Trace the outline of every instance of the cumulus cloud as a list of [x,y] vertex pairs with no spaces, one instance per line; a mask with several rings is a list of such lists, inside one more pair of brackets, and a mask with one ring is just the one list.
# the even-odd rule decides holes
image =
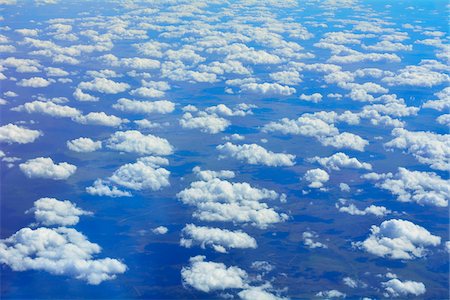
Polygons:
[[426,132],[422,131],[416,132],[409,131],[401,128],[395,128],[392,132],[392,134],[395,138],[384,145],[388,148],[395,148],[404,150],[408,153],[413,155],[419,162],[430,165],[431,168],[444,171],[450,171],[450,134],[445,134],[443,135],[430,132]]
[[102,112],[90,112],[89,114],[76,116],[73,120],[81,124],[88,125],[98,125],[102,126],[115,127],[119,126],[123,123],[129,122],[127,121],[129,120],[119,118],[119,117],[112,115],[107,115],[106,113]]
[[442,90],[434,94],[439,98],[436,100],[429,100],[422,105],[423,108],[427,108],[434,109],[440,111],[442,111],[446,109],[450,109],[450,87],[447,87]]
[[164,226],[159,226],[157,227],[153,229],[152,228],[152,232],[156,234],[163,235],[167,233],[168,232],[168,228]]
[[129,192],[120,190],[115,186],[110,187],[109,185],[105,183],[105,181],[101,179],[97,179],[92,186],[90,186],[86,188],[86,192],[92,195],[101,196],[105,196],[114,198],[117,197],[130,197],[133,195]]
[[52,82],[53,81],[40,77],[34,77],[27,79],[23,79],[16,84],[23,87],[25,87],[40,88],[49,86]]
[[66,144],[69,149],[76,152],[92,152],[102,148],[102,144],[101,141],[95,141],[89,138],[86,138],[82,137],[80,138],[68,141],[67,142]]
[[318,162],[321,166],[331,170],[339,170],[342,168],[349,168],[360,169],[371,170],[372,168],[371,164],[367,163],[361,162],[356,158],[352,158],[342,152],[338,152],[329,157],[319,157],[317,156],[307,159],[307,161],[312,162]]
[[34,142],[38,137],[42,135],[41,131],[28,129],[20,126],[15,125],[11,123],[0,127],[0,142],[13,143],[25,144]]
[[344,132],[337,135],[325,137],[320,137],[319,140],[324,146],[331,146],[340,149],[351,149],[359,151],[364,151],[365,147],[370,143],[368,141],[353,133]]
[[318,248],[328,248],[327,245],[324,244],[320,242],[314,241],[314,239],[318,238],[318,236],[315,232],[305,231],[307,232],[303,232],[302,236],[303,238],[303,242],[305,245],[306,246],[311,249]]
[[408,281],[402,281],[397,278],[393,278],[385,282],[382,282],[382,286],[384,287],[385,291],[384,297],[406,297],[406,298],[410,295],[417,296],[423,295],[426,291],[425,285],[421,282],[412,281],[406,280]]
[[409,86],[430,87],[443,84],[449,82],[450,78],[447,74],[440,72],[433,71],[425,67],[421,66],[407,66],[407,67],[398,71],[396,75],[389,77],[385,77],[381,80],[391,86],[400,86],[404,85]]
[[34,207],[26,212],[33,212],[37,223],[47,226],[58,225],[65,226],[76,225],[79,221],[79,216],[86,215],[91,215],[91,212],[85,211],[79,208],[73,203],[67,200],[60,201],[54,198],[40,198],[34,202]]
[[97,285],[104,281],[116,278],[116,275],[126,272],[126,265],[116,259],[109,258],[95,259],[94,255],[99,254],[101,250],[100,246],[87,240],[86,236],[74,229],[62,227],[56,228],[50,228],[40,227],[35,229],[23,228],[8,238],[0,240],[0,262],[9,266],[12,270],[17,271],[35,270],[48,272],[55,275],[61,275],[70,276],[93,285]]
[[223,155],[230,156],[239,160],[242,160],[250,164],[260,164],[268,166],[293,166],[295,163],[295,155],[280,153],[276,153],[269,151],[262,147],[256,144],[251,144],[237,145],[227,142],[227,143],[217,146],[217,148]]
[[333,290],[321,291],[316,294],[317,297],[328,299],[333,298],[345,298],[346,296],[346,294],[334,289]]
[[336,205],[340,212],[344,212],[349,214],[352,215],[357,215],[362,216],[366,215],[371,214],[378,217],[382,217],[392,212],[383,206],[379,206],[371,205],[362,210],[357,208],[354,204],[350,204],[349,206],[343,206],[339,207],[339,205]]
[[301,100],[307,101],[311,102],[316,103],[320,102],[322,99],[322,95],[319,93],[315,93],[310,95],[301,94],[299,98]]
[[30,178],[41,178],[57,180],[64,180],[74,174],[77,168],[77,167],[68,163],[64,162],[57,164],[55,164],[51,158],[38,157],[33,159],[28,160],[24,163],[20,163],[19,167],[26,176]]
[[235,231],[232,231],[224,229],[201,226],[197,226],[193,224],[187,224],[182,231],[182,237],[180,240],[180,245],[190,249],[193,245],[198,245],[202,248],[211,247],[216,251],[221,253],[225,253],[230,249],[235,249],[256,248],[257,246],[256,240],[244,232],[239,230]]
[[189,187],[178,193],[177,197],[185,204],[194,206],[198,209],[194,212],[193,216],[204,221],[215,221],[239,223],[247,223],[260,228],[265,228],[272,224],[282,222],[286,220],[288,216],[277,212],[261,200],[275,200],[280,196],[273,190],[255,188],[245,182],[241,183],[235,183],[217,178],[213,178],[206,181],[200,181],[192,182]]
[[99,98],[83,92],[80,88],[76,88],[73,94],[73,96],[76,100],[81,101],[90,102],[94,102],[99,100]]
[[323,187],[323,184],[329,180],[329,176],[327,172],[321,169],[316,168],[318,169],[312,169],[307,171],[303,177],[305,181],[309,182],[309,187],[314,188],[319,188]]
[[224,179],[230,179],[235,177],[235,173],[233,171],[227,170],[214,171],[210,170],[202,170],[199,166],[195,166],[192,170],[197,177],[201,180],[206,181],[208,181],[215,178]]
[[197,116],[193,116],[190,112],[186,112],[179,121],[180,125],[184,128],[193,129],[201,129],[199,130],[206,133],[215,134],[223,131],[230,125],[230,121],[227,120],[214,114],[208,114],[205,112],[199,112]]
[[241,91],[244,92],[254,93],[272,96],[288,96],[294,94],[296,91],[296,89],[288,86],[286,85],[282,85],[278,83],[261,83],[263,84],[255,83],[247,83],[240,86]]
[[81,115],[81,113],[78,109],[68,106],[56,104],[52,102],[48,101],[47,102],[41,101],[31,101],[33,102],[28,102],[22,105],[13,108],[10,110],[31,113],[37,113],[49,115],[55,117],[66,117],[73,118],[77,117]]
[[422,257],[426,255],[426,247],[431,246],[438,246],[441,242],[441,238],[433,235],[426,229],[409,221],[398,219],[392,219],[382,222],[380,227],[373,225],[371,229],[371,233],[367,239],[361,242],[354,243],[355,246],[377,256],[390,258],[391,259],[404,259],[408,260]]
[[169,155],[173,153],[173,148],[167,140],[150,134],[145,135],[138,131],[134,130],[130,130],[128,131],[119,131],[114,133],[107,141],[107,147],[114,150],[126,152],[142,154],[147,155],[151,154],[160,155]]
[[204,292],[229,289],[232,288],[237,288],[241,289],[247,286],[246,282],[248,277],[247,273],[243,270],[235,266],[228,267],[222,263],[220,263],[205,261],[205,256],[196,256],[190,258],[190,265],[182,268],[181,273],[183,284]]
[[109,79],[103,78],[94,78],[92,81],[88,82],[80,82],[78,86],[79,89],[84,90],[88,90],[102,93],[111,94],[115,94],[123,92],[130,88],[130,87],[127,83],[117,82],[114,81]]
[[175,103],[165,100],[150,102],[152,101],[141,101],[133,100],[122,98],[117,101],[117,103],[113,105],[113,109],[114,108],[121,111],[133,113],[142,113],[146,114],[151,113],[159,113],[164,114],[171,113],[175,108]]

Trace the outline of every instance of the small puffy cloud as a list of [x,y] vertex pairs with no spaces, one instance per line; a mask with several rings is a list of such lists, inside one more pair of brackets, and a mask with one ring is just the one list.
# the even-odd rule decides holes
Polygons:
[[427,87],[431,87],[449,82],[450,78],[447,74],[440,72],[433,71],[425,67],[421,66],[407,66],[406,68],[399,70],[397,74],[393,76],[389,77],[385,77],[381,80],[391,86],[408,86]]
[[422,106],[423,108],[427,108],[434,109],[439,111],[448,110],[450,109],[450,87],[447,87],[442,90],[434,94],[439,98],[436,100],[430,100],[423,104]]
[[89,138],[86,138],[82,137],[77,139],[71,140],[66,143],[68,148],[73,151],[78,152],[92,152],[102,148],[102,146],[101,141],[95,141]]
[[26,176],[30,178],[41,178],[57,180],[64,180],[74,174],[77,168],[77,167],[68,163],[64,162],[57,164],[55,164],[51,158],[38,157],[33,159],[28,160],[24,163],[20,163],[19,167]]
[[127,121],[129,120],[119,118],[119,117],[112,115],[107,115],[106,113],[102,112],[90,112],[89,114],[76,116],[73,120],[81,124],[88,125],[98,125],[102,126],[115,127],[119,126],[123,123],[129,122]]
[[0,127],[0,142],[13,143],[25,144],[34,142],[38,137],[42,135],[41,131],[28,129],[20,126],[15,125],[11,123]]
[[151,87],[141,87],[130,91],[130,94],[134,96],[138,96],[144,98],[159,98],[164,96],[166,94],[163,92]]
[[130,192],[126,191],[119,190],[115,185],[111,187],[105,183],[102,179],[96,179],[93,185],[86,188],[86,192],[92,195],[101,196],[105,196],[114,198],[117,197],[131,197],[132,195]]
[[86,236],[74,229],[62,227],[56,228],[49,228],[41,227],[35,229],[23,228],[11,236],[0,241],[0,262],[9,266],[12,270],[17,271],[35,270],[48,272],[55,275],[61,275],[73,277],[79,280],[86,281],[88,284],[97,285],[104,281],[115,279],[117,274],[123,274],[126,270],[126,265],[116,259],[109,258],[95,259],[93,256],[101,252],[100,246],[87,240]]
[[392,132],[392,134],[395,138],[385,144],[385,147],[390,148],[395,148],[404,150],[408,153],[412,154],[419,162],[430,165],[431,168],[444,171],[450,171],[450,134],[445,134],[443,135],[430,132],[418,131],[420,132],[415,132],[400,128],[395,128]]
[[426,255],[426,247],[431,246],[438,246],[441,242],[441,238],[433,235],[426,229],[409,221],[397,219],[392,219],[387,221],[382,222],[380,227],[373,225],[371,229],[371,233],[367,239],[361,242],[352,243],[357,247],[377,256],[390,258],[391,259],[408,259],[420,258]]
[[195,166],[192,170],[197,177],[201,180],[206,181],[210,180],[214,178],[225,179],[230,179],[235,177],[235,173],[233,171],[227,170],[216,171],[208,170],[202,170],[199,166]]
[[156,101],[141,101],[133,100],[122,98],[117,101],[117,103],[113,105],[113,109],[114,108],[121,111],[133,113],[142,113],[146,114],[151,113],[159,113],[164,114],[171,113],[175,108],[175,103],[166,100]]
[[406,298],[412,295],[417,297],[425,293],[426,291],[425,285],[421,282],[412,281],[406,280],[408,281],[402,281],[396,278],[394,278],[382,283],[383,288],[384,286],[385,292],[384,297],[404,297]]
[[33,212],[37,223],[47,226],[58,225],[65,226],[76,225],[79,221],[79,216],[93,214],[79,208],[73,203],[67,200],[61,201],[54,198],[40,198],[34,202],[34,207],[27,212]]
[[114,150],[126,152],[142,154],[147,155],[151,154],[158,155],[169,155],[173,153],[173,148],[167,140],[150,134],[145,135],[138,131],[134,130],[130,130],[128,131],[119,131],[114,133],[107,141],[107,147]]
[[232,231],[224,229],[201,226],[197,226],[193,224],[187,224],[182,231],[182,237],[180,240],[180,245],[190,249],[193,245],[198,245],[202,248],[211,247],[217,252],[226,253],[230,249],[235,249],[256,248],[257,246],[256,240],[243,231]]
[[241,289],[246,287],[248,275],[245,271],[235,266],[228,267],[222,263],[220,263],[205,261],[205,256],[196,256],[190,258],[190,265],[182,268],[181,273],[183,284],[184,285],[190,286],[198,290],[205,292],[235,288]]
[[92,102],[99,101],[99,98],[83,92],[80,88],[76,88],[73,94],[74,98],[79,101],[86,102]]
[[151,157],[142,157],[137,160],[137,162],[123,165],[113,173],[109,180],[124,187],[135,190],[151,190],[155,191],[170,185],[169,180],[170,172],[164,168],[158,166],[162,164],[167,166],[168,160],[164,158],[149,156]]
[[294,94],[296,91],[296,89],[288,86],[286,85],[282,85],[278,83],[261,83],[263,84],[255,83],[248,83],[240,86],[240,88],[241,92],[254,93],[272,96],[288,96]]
[[318,248],[328,248],[327,245],[324,244],[320,242],[314,241],[314,239],[318,238],[318,236],[315,232],[305,231],[307,232],[303,232],[302,236],[303,238],[303,242],[305,245],[306,246],[311,249]]
[[103,78],[94,78],[92,81],[88,82],[83,82],[79,83],[78,88],[82,90],[87,90],[94,91],[102,93],[111,94],[115,94],[123,92],[130,88],[130,87],[127,83],[117,82],[114,81],[109,79]]
[[179,121],[180,125],[184,128],[193,129],[200,129],[200,131],[211,134],[215,134],[223,131],[230,125],[230,121],[227,120],[214,114],[208,114],[205,112],[199,112],[197,116],[193,116],[190,112],[186,112]]
[[443,179],[436,174],[431,172],[410,171],[400,167],[395,175],[389,174],[381,174],[380,178],[373,178],[376,180],[382,180],[377,186],[389,191],[396,196],[398,201],[403,202],[415,202],[420,205],[431,205],[439,207],[447,207],[450,196],[450,180]]
[[362,216],[366,215],[371,214],[378,217],[382,217],[392,212],[383,206],[379,206],[371,205],[362,210],[358,209],[354,204],[350,204],[349,206],[344,206],[338,207],[340,206],[336,205],[340,212],[344,212],[349,214],[352,215],[357,215]]
[[256,299],[261,300],[286,300],[287,298],[280,297],[271,293],[266,290],[265,291],[265,286],[261,286],[263,287],[249,287],[239,292],[238,295],[242,300],[252,300]]
[[299,98],[301,100],[307,101],[311,102],[316,103],[320,102],[322,99],[322,95],[319,93],[315,93],[310,95],[301,94]]
[[323,184],[329,180],[329,176],[327,172],[321,169],[316,168],[318,169],[312,169],[307,171],[303,177],[305,181],[309,182],[309,187],[314,188],[319,188],[323,187]]
[[342,55],[344,56],[336,55],[332,55],[327,61],[328,63],[345,64],[368,62],[366,61],[373,62],[385,61],[390,62],[400,62],[401,60],[399,56],[395,54],[385,53],[355,53],[357,54]]
[[316,297],[325,298],[325,299],[336,298],[346,298],[346,294],[334,289],[333,290],[323,291],[318,292],[316,295]]
[[280,153],[276,153],[269,151],[262,147],[256,144],[252,144],[236,145],[229,142],[224,144],[217,146],[217,149],[224,155],[232,157],[237,159],[242,160],[250,164],[259,164],[269,166],[293,166],[295,163],[295,155]]
[[352,158],[342,152],[338,152],[329,157],[320,157],[316,156],[312,158],[307,159],[307,161],[312,162],[318,162],[321,166],[331,170],[339,170],[342,168],[349,168],[360,169],[371,170],[372,168],[371,164],[367,163],[361,162],[356,158]]
[[209,107],[205,110],[207,113],[225,116],[245,116],[253,113],[250,109],[257,107],[254,105],[250,105],[245,103],[241,103],[241,104],[236,105],[235,109],[233,110],[223,104],[221,104],[214,106]]
[[48,101],[31,101],[33,102],[28,102],[22,105],[13,108],[10,110],[31,113],[37,113],[49,115],[55,117],[66,117],[73,118],[77,117],[81,115],[81,113],[78,109],[68,106],[56,104],[52,102]]
[[41,77],[34,77],[27,79],[23,79],[16,84],[23,87],[28,87],[37,88],[46,87],[48,86],[53,82],[51,81]]
[[444,114],[435,119],[439,124],[446,125],[444,126],[450,127],[450,114]]
[[159,226],[153,229],[152,230],[153,233],[156,234],[163,235],[167,233],[168,232],[168,228],[164,226]]
[[70,75],[68,74],[70,73],[60,68],[48,67],[44,69],[47,73],[47,76],[54,77],[62,77]]

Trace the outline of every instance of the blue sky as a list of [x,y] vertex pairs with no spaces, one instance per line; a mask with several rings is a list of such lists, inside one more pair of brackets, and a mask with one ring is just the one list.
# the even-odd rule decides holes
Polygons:
[[448,297],[449,238],[448,221],[450,142],[449,129],[448,4],[444,1],[359,1],[355,0],[299,1],[116,1],[0,0],[0,87],[1,233],[0,237],[1,293],[4,299],[60,298],[223,299],[281,299],[342,298],[354,299],[405,298],[434,299]]

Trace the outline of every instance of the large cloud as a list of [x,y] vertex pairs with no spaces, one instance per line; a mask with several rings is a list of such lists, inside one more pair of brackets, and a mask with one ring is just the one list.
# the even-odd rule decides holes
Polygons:
[[89,138],[86,138],[82,137],[77,139],[71,140],[66,142],[67,147],[71,150],[77,152],[92,152],[102,148],[102,146],[101,141],[95,141]]
[[0,142],[13,143],[25,144],[34,142],[38,137],[42,135],[41,131],[28,129],[20,126],[15,125],[11,123],[0,127]]
[[180,241],[180,245],[189,248],[195,245],[200,245],[203,249],[208,246],[212,247],[216,252],[226,253],[228,249],[235,249],[256,248],[257,246],[256,240],[243,231],[232,231],[224,229],[201,226],[197,226],[193,224],[187,224],[182,231],[182,237]]
[[354,243],[355,246],[377,256],[390,258],[391,259],[408,259],[420,258],[426,255],[426,246],[438,246],[441,242],[441,238],[433,235],[426,229],[409,221],[398,219],[392,219],[387,221],[382,222],[380,227],[373,225],[371,229],[371,233],[367,239],[361,242]]
[[145,135],[138,131],[134,130],[127,131],[119,131],[114,133],[107,141],[107,147],[114,150],[135,153],[149,155],[147,154],[163,155],[167,155],[172,154],[173,148],[167,140],[150,134]]
[[68,226],[77,224],[79,221],[79,216],[92,214],[79,208],[73,203],[67,200],[61,201],[54,198],[40,198],[34,202],[34,207],[28,212],[33,212],[36,220],[38,223],[46,226],[57,225]]
[[397,278],[393,278],[385,282],[382,282],[382,286],[384,287],[386,292],[384,294],[385,297],[401,297],[408,298],[409,295],[418,296],[423,295],[426,291],[425,285],[421,282],[411,281],[410,280],[402,281]]
[[199,129],[203,132],[207,133],[214,134],[224,131],[231,123],[227,120],[214,114],[208,114],[205,112],[199,112],[197,116],[193,116],[190,112],[186,112],[179,121],[180,125],[184,128],[195,129]]
[[229,142],[223,144],[216,147],[222,154],[233,157],[239,160],[242,160],[250,164],[260,164],[270,166],[291,166],[295,164],[295,155],[280,153],[276,153],[269,151],[262,147],[256,144],[252,144],[236,145]]
[[28,160],[24,163],[21,163],[19,166],[21,170],[27,177],[32,178],[41,178],[57,180],[64,180],[74,174],[77,168],[77,167],[71,164],[64,162],[57,164],[55,164],[51,158],[38,157],[33,159]]

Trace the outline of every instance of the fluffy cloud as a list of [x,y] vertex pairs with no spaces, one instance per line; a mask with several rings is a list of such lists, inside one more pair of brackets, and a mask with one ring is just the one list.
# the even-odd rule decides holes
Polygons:
[[48,101],[49,102],[39,101],[34,101],[32,102],[28,102],[22,105],[13,108],[10,110],[17,111],[21,111],[29,113],[37,113],[44,114],[56,117],[65,117],[74,118],[80,116],[81,112],[77,109],[69,106],[61,105]]
[[384,216],[392,212],[383,206],[379,206],[371,205],[363,210],[358,209],[354,204],[350,204],[349,206],[344,206],[338,207],[340,206],[336,205],[340,212],[344,212],[349,214],[352,215],[357,215],[362,216],[370,214],[380,217]]
[[95,79],[89,82],[82,82],[77,86],[82,90],[87,90],[94,91],[102,93],[111,94],[115,94],[123,92],[130,88],[130,86],[126,83],[116,82],[112,80],[104,78],[93,78]]
[[81,124],[88,125],[96,125],[114,127],[120,126],[123,123],[128,122],[128,120],[119,118],[119,117],[112,115],[108,115],[103,112],[92,112],[85,115],[80,115],[75,117],[74,120],[75,121]]
[[74,174],[77,168],[77,167],[68,163],[64,162],[57,164],[55,164],[51,158],[38,157],[38,158],[28,160],[24,163],[20,163],[19,167],[26,176],[30,178],[41,178],[57,180],[64,180]]
[[79,208],[73,203],[67,200],[61,201],[54,198],[40,198],[34,202],[34,207],[27,212],[33,212],[35,218],[38,223],[47,226],[57,225],[68,226],[77,224],[79,221],[79,216],[93,214]]
[[396,278],[394,278],[382,283],[383,288],[384,286],[386,293],[383,295],[386,297],[404,297],[408,299],[409,295],[419,296],[425,293],[426,291],[425,285],[421,282],[409,281],[402,281]]
[[301,100],[307,101],[311,102],[316,103],[320,102],[322,99],[322,95],[319,93],[315,93],[310,95],[301,94],[299,98]]
[[33,77],[28,79],[23,79],[16,84],[23,87],[28,87],[37,88],[46,87],[48,86],[53,82],[44,78],[38,77]]
[[194,117],[190,112],[186,112],[179,121],[180,125],[184,128],[195,129],[201,129],[199,130],[206,133],[215,134],[224,131],[231,123],[227,120],[214,114],[208,114],[205,112],[199,112],[197,116]]
[[323,291],[318,292],[316,295],[318,297],[327,299],[336,298],[345,298],[346,296],[346,294],[334,289],[333,290]]
[[288,96],[293,94],[296,92],[295,88],[290,87],[285,85],[281,85],[277,83],[264,83],[260,84],[256,83],[248,83],[247,84],[243,84],[240,88],[242,92],[247,92],[273,96],[279,95],[280,96]]
[[324,146],[330,146],[334,147],[338,149],[351,149],[359,151],[364,151],[364,149],[369,143],[368,141],[352,133],[344,132],[334,136],[320,137],[319,140]]
[[98,101],[99,99],[99,98],[83,92],[80,88],[76,88],[73,94],[74,98],[79,101],[92,102]]
[[309,183],[308,187],[315,188],[319,188],[323,187],[323,184],[329,180],[329,176],[327,172],[321,169],[311,169],[306,172],[303,178],[305,180]]
[[208,180],[192,182],[190,186],[177,194],[177,196],[183,203],[194,206],[198,209],[192,214],[197,218],[204,221],[215,221],[241,223],[247,223],[260,228],[265,228],[272,224],[282,222],[287,219],[287,215],[277,213],[273,208],[269,208],[267,204],[260,201],[265,199],[274,200],[280,196],[275,192],[271,190],[254,188],[247,183],[234,183],[216,178]]
[[446,87],[441,91],[434,94],[438,97],[438,100],[430,100],[423,104],[422,107],[425,108],[436,109],[434,110],[442,111],[446,109],[450,109],[450,87]]
[[196,256],[190,258],[190,265],[181,269],[181,274],[184,286],[185,285],[191,286],[196,289],[204,292],[208,292],[218,290],[223,290],[233,288],[243,289],[248,284],[246,283],[248,275],[245,271],[235,266],[228,267],[222,263],[204,261],[206,256]]
[[82,137],[77,139],[71,140],[66,143],[68,148],[73,151],[78,152],[92,152],[102,148],[102,146],[101,141],[94,141],[91,139]]
[[242,160],[250,164],[260,164],[268,166],[291,166],[295,164],[295,155],[280,153],[274,153],[256,144],[252,144],[236,145],[228,142],[224,144],[217,146],[217,149],[223,154],[237,159]]
[[189,248],[195,245],[199,245],[203,249],[208,246],[212,247],[216,252],[226,253],[228,249],[235,249],[256,248],[257,246],[256,240],[243,231],[232,231],[224,229],[201,226],[197,226],[193,224],[187,224],[182,231],[182,237],[180,241],[180,245]]
[[105,183],[102,179],[96,179],[93,185],[86,188],[86,192],[92,195],[102,196],[113,197],[113,198],[118,197],[131,197],[132,195],[130,192],[126,191],[119,190],[115,185],[111,187]]
[[365,241],[353,243],[355,246],[377,256],[390,258],[391,259],[410,259],[419,258],[425,256],[427,246],[436,246],[440,244],[441,238],[433,235],[424,228],[409,221],[397,219],[392,219],[387,221],[382,222],[380,227],[373,225],[371,229],[371,233]]
[[306,231],[305,233],[304,231],[302,235],[303,239],[304,245],[311,249],[318,248],[328,248],[326,245],[320,242],[315,241],[313,240],[319,236],[314,232],[313,232]]
[[320,157],[316,156],[312,158],[307,159],[307,161],[312,162],[318,162],[321,166],[331,170],[339,170],[342,168],[349,168],[360,169],[371,170],[372,168],[371,164],[367,163],[361,162],[356,158],[352,158],[342,152],[338,152],[329,157]]
[[224,179],[230,179],[235,177],[235,173],[233,171],[227,170],[216,171],[208,170],[201,170],[199,166],[195,166],[192,170],[199,179],[204,181],[208,181],[215,178]]
[[28,129],[20,126],[15,125],[11,123],[0,127],[0,142],[13,143],[25,144],[34,142],[38,137],[42,135],[41,131]]
[[436,72],[422,66],[408,66],[405,68],[400,70],[395,76],[382,78],[382,81],[392,86],[397,86],[404,85],[408,86],[429,87],[442,84],[449,82],[450,78],[447,74],[440,72]]
[[397,196],[397,200],[403,202],[415,202],[421,205],[432,205],[440,207],[447,207],[450,196],[450,180],[445,180],[434,173],[430,172],[410,171],[404,168],[399,168],[397,173],[393,175],[389,173],[380,175],[380,179],[384,179],[376,185],[389,191],[393,194]]
[[128,131],[119,131],[114,133],[107,141],[107,147],[114,150],[133,153],[144,154],[167,155],[172,154],[173,148],[167,140],[150,134],[145,135],[135,130],[130,130]]
[[168,232],[168,228],[163,226],[159,226],[155,228],[152,231],[153,233],[161,235],[166,234]]
[[48,272],[55,275],[63,275],[86,281],[90,284],[95,285],[99,284],[103,281],[115,279],[116,275],[126,272],[126,265],[116,259],[106,258],[96,260],[93,256],[101,252],[100,246],[87,240],[83,234],[71,228],[59,227],[61,228],[49,228],[41,227],[35,229],[23,228],[8,238],[0,240],[0,262],[9,266],[12,270],[17,271],[36,270]]
[[252,300],[256,299],[263,300],[285,300],[288,298],[283,298],[273,294],[263,289],[266,287],[262,286],[264,287],[249,287],[239,292],[238,295],[242,300]]
[[159,113],[164,114],[171,113],[175,108],[175,103],[165,100],[150,102],[152,101],[139,101],[122,98],[117,101],[117,103],[113,105],[113,109],[114,108],[121,111],[135,113],[146,113],[144,114],[153,113]]
[[430,165],[431,168],[444,171],[450,171],[450,135],[448,134],[442,135],[430,132],[413,132],[401,128],[397,128],[392,131],[392,135],[396,138],[385,144],[386,147],[391,148],[403,149],[408,153],[412,154],[419,162]]

